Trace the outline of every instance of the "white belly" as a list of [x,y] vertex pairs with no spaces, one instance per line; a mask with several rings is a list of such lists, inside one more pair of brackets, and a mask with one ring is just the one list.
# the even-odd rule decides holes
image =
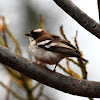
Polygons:
[[63,56],[58,53],[53,52],[45,50],[39,47],[35,46],[34,45],[32,49],[32,47],[30,44],[29,49],[29,50],[35,58],[36,59],[43,63],[52,64],[57,64],[60,60],[64,58],[64,56]]

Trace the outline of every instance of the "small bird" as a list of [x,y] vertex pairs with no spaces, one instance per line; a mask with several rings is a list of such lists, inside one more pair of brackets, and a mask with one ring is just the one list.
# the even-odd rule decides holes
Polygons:
[[29,37],[30,44],[29,46],[29,50],[35,58],[37,60],[44,64],[49,64],[51,65],[56,64],[55,68],[54,69],[55,72],[57,64],[64,58],[67,57],[76,57],[81,59],[87,63],[88,61],[83,58],[81,58],[81,55],[79,51],[71,44],[66,40],[60,39],[62,38],[56,35],[52,34],[51,34],[47,32],[43,29],[37,29],[33,30],[25,34],[25,35]]

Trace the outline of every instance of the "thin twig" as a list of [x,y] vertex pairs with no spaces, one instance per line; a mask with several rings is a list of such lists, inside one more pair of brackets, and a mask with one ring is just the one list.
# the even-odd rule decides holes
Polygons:
[[74,41],[76,45],[77,50],[79,50],[79,45],[78,47],[77,39],[78,31],[76,31],[76,35]]
[[63,65],[58,64],[59,68],[60,68],[65,72],[72,76],[77,78],[82,79],[82,77],[76,73],[70,68],[70,70],[68,70],[62,66]]
[[0,44],[4,46],[4,43],[1,37],[1,34],[0,36]]
[[65,34],[64,35],[63,26],[64,25],[60,26],[60,32],[61,34],[65,40],[68,40]]
[[9,82],[9,88],[8,86],[9,89],[7,89],[7,93],[6,98],[5,100],[9,100],[10,88],[11,88],[11,80],[12,82],[11,78]]
[[18,41],[16,39],[7,26],[6,24],[6,29],[8,33],[13,40],[16,45],[16,49],[19,54],[21,54],[21,49],[20,49]]
[[39,85],[40,87],[40,83],[38,82],[31,90],[31,91],[35,90]]
[[42,15],[40,15],[40,29],[44,29],[44,16]]
[[6,24],[5,23],[5,18],[6,17],[2,16],[3,26],[3,31],[2,29],[3,34],[3,38],[5,47],[8,47],[7,36],[6,38],[5,28]]
[[67,59],[76,65],[80,67],[79,63],[74,60],[70,58],[67,58]]
[[7,25],[5,27],[7,32],[9,35],[13,40],[16,46],[17,53],[21,54],[21,50],[18,42],[14,36],[9,29]]
[[1,82],[0,81],[0,85],[4,87],[6,89],[10,91],[11,94],[12,92],[12,95],[20,100],[28,100],[22,97],[17,94],[12,90]]
[[43,84],[40,88],[40,90],[38,94],[35,99],[35,100],[39,100],[39,99],[42,95],[44,87],[44,86]]

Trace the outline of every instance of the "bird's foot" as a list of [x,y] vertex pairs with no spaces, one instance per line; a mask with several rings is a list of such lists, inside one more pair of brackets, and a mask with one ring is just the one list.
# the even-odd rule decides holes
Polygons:
[[53,72],[56,72],[56,68],[54,68]]

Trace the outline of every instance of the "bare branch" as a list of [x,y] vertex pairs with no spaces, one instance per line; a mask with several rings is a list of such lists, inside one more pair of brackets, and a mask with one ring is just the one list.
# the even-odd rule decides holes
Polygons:
[[99,16],[99,21],[100,19],[100,0],[97,0],[98,4]]
[[72,76],[77,78],[82,79],[82,77],[76,73],[70,68],[70,70],[68,70],[61,65],[59,63],[58,66],[60,68],[65,72]]
[[11,93],[13,93],[11,94],[20,100],[28,100],[20,96],[8,87],[1,82],[0,81],[0,85],[4,87],[6,89]]
[[87,30],[100,39],[100,23],[99,25],[96,21],[91,18],[85,13],[81,10],[70,0],[52,0],[60,7],[74,19],[82,26]]
[[66,76],[56,72],[54,72],[50,70],[45,67],[39,66],[41,65],[36,64],[29,60],[15,53],[11,52],[8,48],[1,46],[0,47],[0,61],[1,63],[6,65],[13,69],[14,69],[19,72],[27,76],[44,84],[51,87],[61,91],[75,95],[83,96],[87,97],[91,97],[98,98],[100,97],[100,83],[98,82],[89,81],[82,79],[77,79],[73,77],[69,76]]

